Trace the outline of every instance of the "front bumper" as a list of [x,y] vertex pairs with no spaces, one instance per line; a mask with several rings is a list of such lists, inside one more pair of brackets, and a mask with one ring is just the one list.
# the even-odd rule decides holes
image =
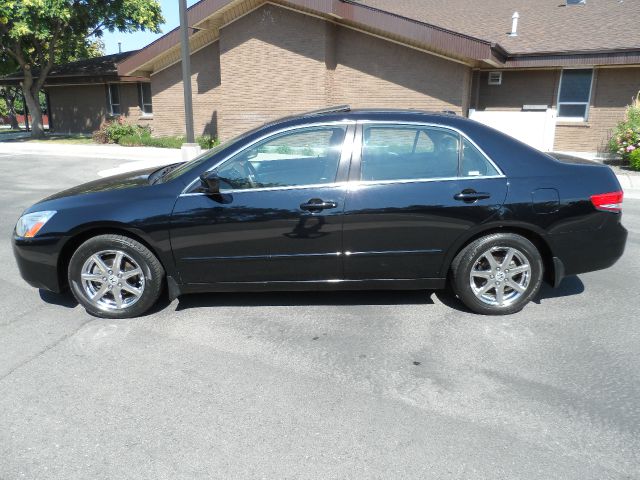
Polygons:
[[21,238],[14,235],[13,240],[13,251],[21,276],[27,283],[36,288],[43,289],[58,293],[62,292],[62,286],[58,270],[58,263],[60,252],[59,247],[60,239],[49,237],[26,239]]

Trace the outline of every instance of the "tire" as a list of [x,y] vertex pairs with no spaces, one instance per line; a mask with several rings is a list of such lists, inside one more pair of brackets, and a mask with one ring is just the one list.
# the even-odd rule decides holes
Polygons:
[[103,318],[117,319],[137,317],[148,311],[157,301],[162,291],[165,273],[161,263],[149,249],[139,242],[123,235],[107,234],[91,238],[78,247],[71,258],[68,268],[68,282],[73,295],[89,314]]
[[537,295],[541,286],[544,270],[542,257],[535,245],[523,236],[511,233],[496,233],[476,239],[459,252],[453,261],[451,267],[452,287],[458,298],[473,312],[486,315],[505,315],[518,312]]

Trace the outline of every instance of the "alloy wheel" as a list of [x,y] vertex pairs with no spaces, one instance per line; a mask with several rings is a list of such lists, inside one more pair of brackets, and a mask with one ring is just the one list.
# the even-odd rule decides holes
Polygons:
[[530,262],[524,253],[514,247],[503,247],[497,246],[486,251],[478,257],[470,272],[469,280],[472,291],[477,298],[487,305],[505,307],[513,304],[527,291],[531,278],[531,267]]
[[123,251],[117,250],[105,250],[92,254],[85,262],[81,271],[81,282],[86,296],[95,307],[104,310],[121,310],[132,306],[142,297],[145,287],[145,280],[143,271],[135,260]]

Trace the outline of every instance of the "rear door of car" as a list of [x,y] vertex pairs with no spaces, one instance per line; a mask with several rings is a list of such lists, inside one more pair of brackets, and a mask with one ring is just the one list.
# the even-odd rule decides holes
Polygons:
[[447,249],[461,236],[496,213],[504,202],[507,190],[507,180],[498,168],[475,143],[454,129],[436,125],[362,121],[358,125],[345,205],[343,231],[344,278],[353,280],[443,278],[447,273],[440,271]]

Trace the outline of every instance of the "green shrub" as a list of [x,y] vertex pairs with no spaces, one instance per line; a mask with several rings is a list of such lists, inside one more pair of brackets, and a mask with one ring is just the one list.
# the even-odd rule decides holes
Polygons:
[[138,133],[136,126],[132,124],[123,123],[119,122],[111,122],[105,127],[105,131],[110,143],[118,143],[120,139],[125,136],[134,135]]
[[202,135],[204,136],[199,136],[196,140],[196,142],[200,145],[203,150],[207,150],[219,145],[220,141],[216,138],[214,138],[209,135]]
[[[181,148],[182,144],[185,143],[185,138],[180,136],[151,137],[150,133],[145,132],[141,134],[126,135],[120,138],[118,142],[120,145],[127,146],[145,146],[163,148]],[[208,136],[203,136],[196,139],[202,149],[207,150],[219,144],[219,141]]]
[[640,149],[636,149],[630,153],[629,156],[629,160],[631,168],[635,170],[640,170]]
[[141,126],[129,123],[126,122],[123,117],[118,117],[118,119],[112,121],[108,121],[102,124],[99,130],[93,132],[92,137],[96,143],[120,143],[120,139],[124,137],[136,136],[140,137],[145,136],[150,136],[151,132],[149,126]]
[[106,133],[105,129],[101,128],[101,129],[97,130],[92,133],[92,138],[93,142],[101,144],[104,144],[109,143],[109,139]]
[[618,124],[609,142],[609,148],[611,152],[621,155],[625,159],[630,159],[630,155],[640,147],[640,91],[637,96],[627,108],[625,114],[625,119]]
[[183,142],[182,137],[153,137],[148,134],[141,135],[127,135],[120,138],[119,144],[125,146],[144,146],[164,148],[180,148]]
[[[151,136],[151,129],[147,126],[141,126],[125,122],[123,118],[119,116],[118,120],[106,122],[97,130],[93,132],[92,137],[95,143],[116,143],[125,146],[146,146],[162,148],[180,148],[185,141],[185,137],[181,136],[175,136],[155,137]],[[203,150],[208,150],[219,144],[219,140],[208,135],[198,136],[196,140]]]

